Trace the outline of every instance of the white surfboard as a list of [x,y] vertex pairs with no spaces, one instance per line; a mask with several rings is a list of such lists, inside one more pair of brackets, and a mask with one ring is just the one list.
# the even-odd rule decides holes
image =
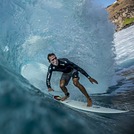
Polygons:
[[121,110],[119,110],[110,108],[102,107],[103,106],[94,105],[91,107],[87,107],[87,103],[73,100],[66,99],[68,100],[63,101],[59,101],[59,102],[64,104],[70,107],[71,108],[78,110],[81,110],[87,112],[102,113],[109,114],[107,113],[111,114],[118,113],[124,113],[129,111]]
[[[122,113],[129,112],[125,110],[121,110],[110,108],[105,107],[97,105],[92,105],[92,107],[87,107],[87,102],[84,102],[73,100],[69,98],[67,100],[63,101],[60,100],[61,97],[59,96],[63,96],[64,95],[59,92],[53,91],[52,91],[48,93],[50,94],[48,95],[51,95],[54,99],[55,100],[73,109],[80,110],[78,111],[91,112],[98,113],[109,114]],[[59,97],[59,99],[58,101],[55,97],[55,96]]]

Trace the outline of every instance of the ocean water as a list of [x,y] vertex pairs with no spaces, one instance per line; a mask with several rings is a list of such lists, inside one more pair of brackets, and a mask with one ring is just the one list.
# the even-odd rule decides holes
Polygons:
[[[134,25],[117,33],[114,33],[114,26],[109,22],[106,10],[91,0],[58,0],[60,1],[52,0],[1,0],[0,3],[0,80],[0,134],[43,134],[47,133],[52,134],[64,134],[68,133],[87,134],[133,134],[134,118],[134,68],[133,64],[134,56],[133,50],[134,33],[133,35]],[[73,61],[84,69],[93,77],[98,80],[99,84],[97,85],[91,85],[86,78],[80,75],[81,79],[80,80],[86,88],[92,99],[94,104],[124,110],[129,110],[129,112],[121,114],[105,114],[85,113],[71,109],[55,101],[48,95],[45,83],[45,75],[49,64],[46,57],[49,52],[54,52],[59,57],[65,57]],[[72,99],[83,101],[86,101],[83,95],[75,88],[71,82],[68,87],[71,94]],[[60,76],[60,73],[54,73],[52,81],[53,88],[60,91],[58,84]]]

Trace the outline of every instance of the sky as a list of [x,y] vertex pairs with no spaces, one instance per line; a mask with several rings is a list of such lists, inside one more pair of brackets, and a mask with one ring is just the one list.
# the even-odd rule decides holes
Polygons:
[[103,5],[101,6],[106,7],[110,5],[116,1],[117,0],[96,0],[97,3]]

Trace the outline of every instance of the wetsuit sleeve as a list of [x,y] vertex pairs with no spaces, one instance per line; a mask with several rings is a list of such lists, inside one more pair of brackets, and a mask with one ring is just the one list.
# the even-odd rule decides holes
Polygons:
[[48,88],[51,88],[51,83],[50,82],[52,74],[52,71],[51,66],[49,66],[46,79],[46,84]]
[[87,72],[77,65],[72,62],[68,60],[69,64],[75,69],[84,75],[85,77],[90,78],[91,78],[90,75],[87,74]]

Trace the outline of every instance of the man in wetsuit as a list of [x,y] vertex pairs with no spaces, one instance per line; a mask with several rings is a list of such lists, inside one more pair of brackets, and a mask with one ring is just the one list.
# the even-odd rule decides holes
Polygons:
[[60,80],[60,87],[64,93],[65,95],[61,100],[63,101],[67,99],[69,97],[69,93],[66,87],[67,86],[70,79],[72,76],[73,83],[85,96],[87,99],[87,106],[92,106],[92,101],[83,85],[82,86],[79,82],[79,77],[78,72],[82,73],[85,77],[87,77],[92,84],[94,83],[98,84],[98,82],[87,74],[84,70],[72,62],[65,58],[59,59],[57,59],[56,55],[53,53],[48,54],[48,57],[47,57],[50,63],[50,66],[49,66],[47,75],[46,80],[46,84],[48,88],[48,91],[54,91],[51,87],[50,81],[51,77],[53,71],[58,71],[63,72],[63,73]]

